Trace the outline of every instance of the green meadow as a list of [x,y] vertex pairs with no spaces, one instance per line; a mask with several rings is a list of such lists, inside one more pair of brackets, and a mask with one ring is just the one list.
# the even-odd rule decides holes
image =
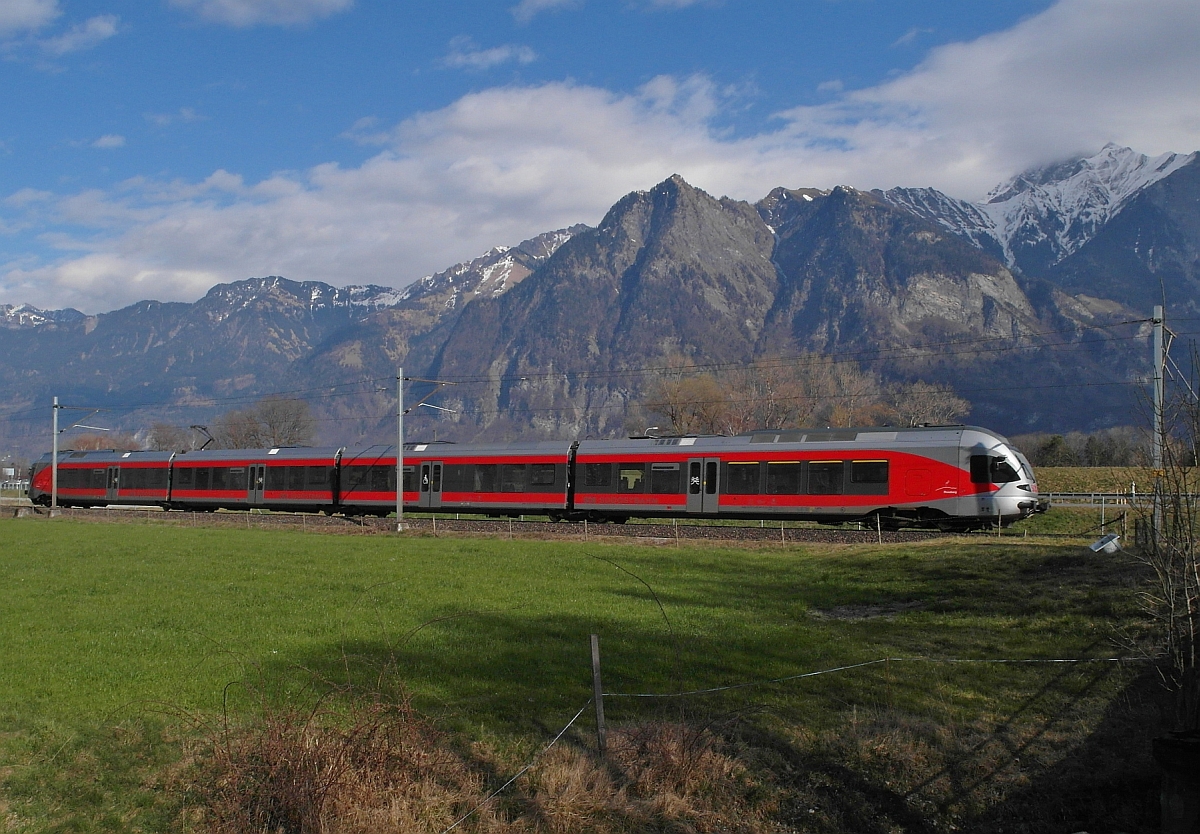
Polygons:
[[[0,635],[0,817],[11,831],[177,831],[195,799],[179,769],[197,740],[226,723],[250,722],[272,707],[333,707],[403,690],[416,710],[463,745],[488,744],[515,771],[591,698],[590,633],[600,634],[604,689],[610,693],[661,695],[753,684],[686,698],[607,697],[604,708],[614,728],[663,719],[733,727],[755,749],[847,756],[858,778],[887,784],[890,765],[840,746],[852,731],[920,739],[964,756],[1001,736],[1015,748],[992,774],[929,819],[963,821],[1018,808],[1020,793],[1061,778],[1069,754],[1138,739],[1148,726],[1145,664],[1106,659],[1135,654],[1124,642],[1140,636],[1135,566],[1126,554],[1093,554],[1078,540],[975,536],[899,545],[689,546],[376,535],[336,535],[297,531],[215,529],[25,519],[0,522]],[[585,750],[593,742],[590,710],[562,742]],[[1112,765],[1147,769],[1148,758],[1138,752]],[[752,757],[765,772],[779,770],[769,757]],[[1124,773],[1125,791],[1147,789]],[[893,752],[902,759],[914,755],[907,742]],[[1095,659],[1078,665],[1029,661]],[[869,664],[811,677],[793,676]]]

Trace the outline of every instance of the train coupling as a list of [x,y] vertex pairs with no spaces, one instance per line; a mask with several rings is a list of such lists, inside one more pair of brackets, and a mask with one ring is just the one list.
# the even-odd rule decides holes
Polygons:
[[1023,517],[1027,517],[1037,514],[1046,513],[1050,508],[1050,502],[1048,498],[1041,498],[1034,500],[1028,500],[1019,502],[1017,506],[1021,511]]

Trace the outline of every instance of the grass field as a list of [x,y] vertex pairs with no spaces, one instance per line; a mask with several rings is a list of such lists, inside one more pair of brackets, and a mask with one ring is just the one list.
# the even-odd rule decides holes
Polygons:
[[[485,749],[497,785],[586,704],[592,691],[588,634],[600,634],[606,692],[668,693],[775,679],[889,658],[907,658],[836,673],[682,699],[606,698],[607,719],[617,728],[667,721],[719,727],[769,801],[759,805],[794,830],[999,830],[1024,814],[1059,813],[1050,830],[1075,830],[1113,816],[1112,802],[1122,801],[1135,829],[1154,788],[1147,750],[1126,748],[1154,728],[1153,699],[1139,664],[944,663],[918,659],[983,661],[1113,657],[1117,631],[1137,628],[1133,567],[1125,555],[1093,555],[1077,541],[979,537],[899,546],[659,547],[635,544],[341,536],[299,532],[89,524],[44,519],[0,521],[0,576],[6,600],[0,608],[0,817],[10,831],[168,831],[197,819],[183,764],[227,711],[234,723],[256,721],[265,709],[309,708],[328,692],[334,708],[404,686],[416,710],[448,733],[457,749]],[[590,743],[591,721],[582,720],[563,743],[582,752]],[[879,828],[863,828],[864,814],[878,817]]]

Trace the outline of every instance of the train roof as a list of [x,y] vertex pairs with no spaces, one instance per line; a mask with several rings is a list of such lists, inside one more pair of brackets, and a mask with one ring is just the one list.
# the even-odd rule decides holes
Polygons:
[[198,450],[179,453],[176,458],[177,463],[240,461],[270,462],[277,460],[306,460],[323,459],[332,462],[340,451],[340,447],[273,447],[275,448]]
[[[168,462],[173,453],[161,451],[89,450],[68,450],[58,451],[58,465],[84,463],[91,464],[106,464]],[[52,453],[45,453],[38,461],[50,464]]]
[[[497,443],[469,443],[459,444],[444,441],[440,442],[405,442],[404,455],[418,455],[424,458],[452,459],[457,457],[481,455],[504,455],[519,456],[552,455],[566,457],[572,445],[571,441],[532,441]],[[342,459],[345,463],[387,459],[394,461],[396,453],[395,445],[378,445],[361,449],[345,449]]]
[[579,454],[597,452],[646,451],[659,448],[666,452],[678,447],[680,452],[690,448],[700,452],[758,447],[762,444],[813,445],[817,448],[842,447],[852,444],[874,447],[907,444],[930,446],[954,445],[984,437],[1007,443],[1005,439],[990,430],[974,426],[950,425],[946,426],[826,428],[759,430],[732,436],[718,435],[698,435],[663,437],[636,437],[619,440],[594,440],[580,441]]

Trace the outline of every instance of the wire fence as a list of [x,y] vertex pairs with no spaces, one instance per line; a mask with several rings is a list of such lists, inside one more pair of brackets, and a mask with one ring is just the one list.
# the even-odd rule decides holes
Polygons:
[[[623,692],[603,692],[598,702],[596,698],[589,698],[548,742],[506,781],[465,814],[440,833],[447,834],[459,826],[507,789],[532,768],[577,723],[589,706],[597,706],[597,722],[603,724],[602,699],[607,698],[655,699],[675,699],[702,696],[796,681],[881,665],[920,663],[980,665],[1064,665],[1152,663],[1153,657],[1033,658],[946,658],[924,657],[888,657],[786,676],[685,691],[657,693]],[[594,662],[598,663],[598,656],[594,656]]]

